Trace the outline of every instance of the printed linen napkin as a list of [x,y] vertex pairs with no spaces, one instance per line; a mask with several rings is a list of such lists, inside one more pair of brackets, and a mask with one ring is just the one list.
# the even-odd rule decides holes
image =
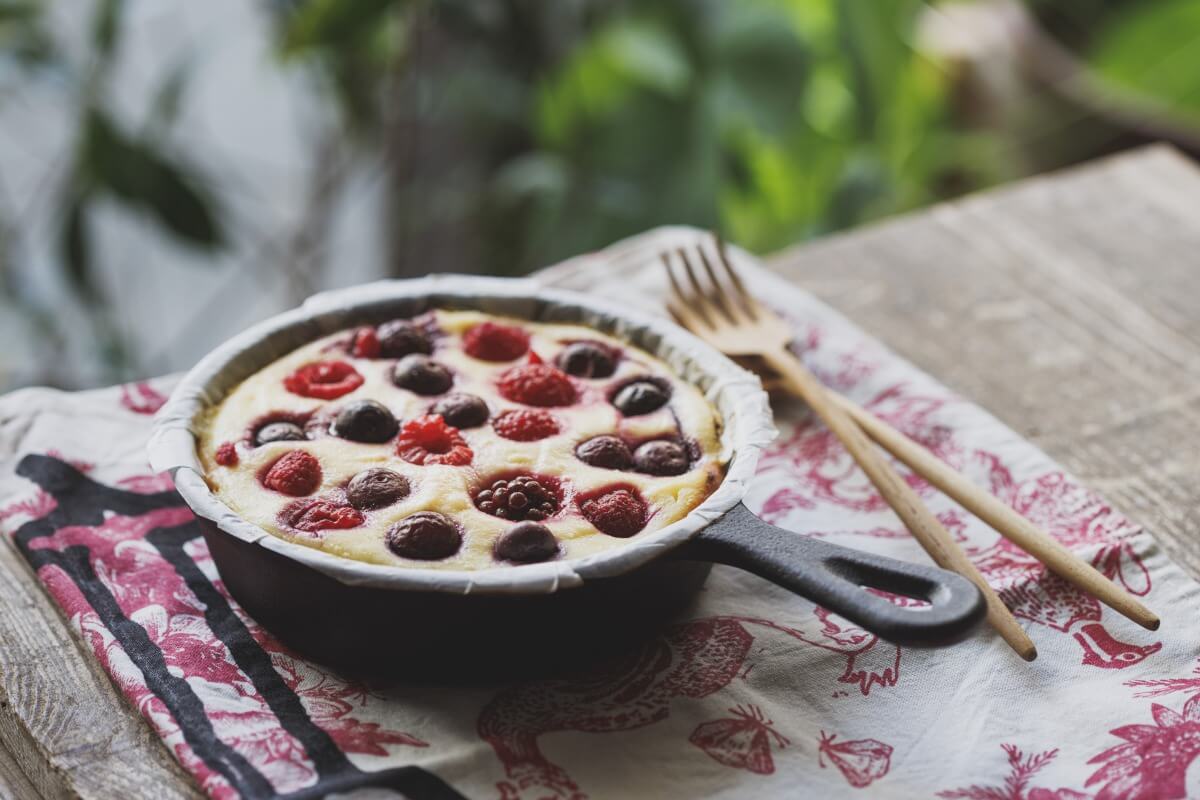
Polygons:
[[[792,318],[805,359],[826,383],[862,403],[1016,508],[1163,614],[1161,631],[1146,632],[1069,586],[916,477],[909,480],[963,545],[1034,637],[1041,657],[1025,665],[986,627],[963,644],[941,650],[900,649],[752,575],[716,567],[695,610],[633,653],[621,653],[581,675],[488,689],[363,685],[303,660],[255,624],[225,593],[190,514],[165,476],[150,474],[143,451],[152,415],[172,386],[171,378],[75,395],[33,388],[0,399],[0,528],[33,567],[80,637],[189,773],[215,798],[320,795],[381,786],[411,798],[850,797],[855,795],[1033,800],[1080,798],[1164,798],[1200,795],[1200,646],[1191,631],[1200,609],[1198,586],[1169,561],[1151,538],[983,410],[957,397],[813,298],[757,268],[750,271],[750,288]],[[765,519],[795,532],[912,561],[928,560],[834,439],[798,402],[780,402],[775,409],[781,435],[764,456],[747,503]],[[541,280],[655,308],[664,286],[652,254],[694,240],[696,231],[665,228],[543,272]]]

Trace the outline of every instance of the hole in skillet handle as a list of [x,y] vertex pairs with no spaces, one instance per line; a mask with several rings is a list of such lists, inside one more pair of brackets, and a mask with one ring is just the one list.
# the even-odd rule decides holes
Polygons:
[[[910,563],[843,547],[790,532],[764,522],[740,503],[673,552],[676,557],[725,564],[749,571],[811,600],[895,644],[910,646],[942,646],[961,640],[984,618],[986,607],[981,593],[970,581],[954,573],[936,567]],[[867,588],[927,601],[931,605],[917,608],[898,606]]]

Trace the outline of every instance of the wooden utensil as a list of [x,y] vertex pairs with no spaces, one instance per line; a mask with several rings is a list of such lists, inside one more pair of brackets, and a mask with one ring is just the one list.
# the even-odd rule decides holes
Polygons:
[[847,398],[832,392],[827,392],[833,401],[846,411],[871,438],[920,476],[974,514],[1002,535],[1046,565],[1050,570],[1081,590],[1093,596],[1127,618],[1150,630],[1156,630],[1160,623],[1159,617],[1139,601],[1048,534],[1039,529],[1003,502],[977,486],[922,446]]
[[[672,288],[668,309],[684,326],[728,355],[760,357],[782,377],[788,388],[800,395],[836,436],[935,563],[969,578],[980,590],[987,604],[987,620],[1025,661],[1036,659],[1036,647],[971,561],[915,493],[886,462],[848,413],[830,397],[823,386],[788,349],[793,337],[789,325],[749,294],[726,258],[721,242],[716,242],[716,252],[726,280],[721,281],[702,247],[695,248],[691,256],[684,247],[674,251],[689,289],[685,291],[672,266],[669,252],[661,256]],[[704,276],[692,261],[702,264]]]

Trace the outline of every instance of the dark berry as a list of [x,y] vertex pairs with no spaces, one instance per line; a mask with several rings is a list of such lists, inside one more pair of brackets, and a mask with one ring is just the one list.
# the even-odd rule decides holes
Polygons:
[[280,421],[266,424],[255,433],[254,440],[256,444],[261,446],[270,442],[283,441],[301,441],[307,439],[304,430],[298,425],[292,422]]
[[495,481],[486,489],[478,493],[475,498],[476,506],[487,514],[510,520],[529,520],[540,521],[548,518],[559,510],[559,497],[549,483],[530,476],[519,476],[511,479],[500,479]]
[[281,493],[297,497],[310,494],[318,488],[322,479],[322,470],[319,462],[315,456],[303,450],[294,450],[285,454],[271,465],[262,478],[262,482],[265,487]]
[[236,446],[233,442],[228,441],[221,444],[215,452],[214,459],[217,464],[224,466],[234,466],[238,464],[239,458]]
[[283,379],[284,387],[291,393],[307,397],[322,399],[334,399],[353,391],[363,384],[364,379],[349,363],[342,361],[320,361],[303,365]]
[[477,427],[485,423],[489,416],[489,409],[485,402],[480,398],[474,395],[463,393],[452,393],[438,400],[429,408],[428,413],[440,415],[448,425],[461,429],[468,429]]
[[346,529],[361,526],[365,520],[364,516],[357,510],[350,506],[319,498],[302,500],[291,503],[280,512],[279,519],[283,525],[300,531],[313,533],[327,529]]
[[647,509],[644,501],[634,489],[623,487],[617,487],[603,491],[580,503],[580,509],[584,517],[601,532],[614,537],[625,538],[632,536],[645,526]]
[[503,373],[499,379],[498,386],[501,395],[512,401],[529,405],[545,407],[565,406],[574,403],[576,399],[575,388],[565,373],[555,367],[542,363],[529,363],[511,368]]
[[462,534],[454,523],[440,513],[426,511],[416,513],[404,518],[391,527],[386,534],[386,544],[393,553],[404,558],[420,560],[439,560],[447,558],[458,552],[462,543]]
[[533,409],[521,409],[505,412],[493,420],[493,427],[497,434],[504,438],[515,441],[528,442],[540,440],[559,433],[560,427],[556,419],[547,412]]
[[625,416],[636,416],[646,414],[654,411],[665,405],[669,398],[669,391],[658,383],[648,380],[639,380],[627,384],[618,391],[612,401],[614,406],[620,410]]
[[383,443],[396,434],[399,424],[391,412],[379,402],[368,399],[364,399],[353,403],[340,410],[335,419],[332,432],[339,437],[353,441],[367,443]]
[[407,497],[410,492],[410,484],[404,476],[385,468],[371,468],[358,473],[351,479],[346,488],[347,501],[354,507],[361,510],[370,510],[382,508],[393,504]]
[[589,465],[605,469],[624,470],[629,468],[632,463],[632,455],[630,449],[620,438],[610,435],[601,435],[585,441],[578,445],[575,450],[575,454],[580,460]]
[[633,456],[634,466],[637,471],[658,476],[677,475],[686,472],[690,464],[690,458],[687,449],[678,442],[667,440],[654,440],[643,443],[635,450]]
[[426,334],[419,326],[408,320],[394,320],[378,326],[376,333],[379,344],[379,356],[386,358],[400,358],[414,353],[423,354],[428,354],[432,352],[432,344]]
[[463,466],[471,463],[474,454],[457,429],[447,425],[440,415],[426,415],[412,420],[404,424],[397,439],[396,448],[397,455],[404,460],[417,465],[431,465],[435,464],[455,466]]
[[497,539],[494,551],[497,558],[518,563],[534,563],[549,560],[558,553],[558,541],[547,527],[536,522],[524,521],[515,525],[504,533]]
[[577,342],[569,345],[558,354],[556,361],[558,367],[568,374],[583,378],[606,378],[614,373],[616,366],[616,359],[610,348],[591,342]]
[[401,359],[395,366],[393,372],[393,381],[398,387],[406,389],[420,395],[429,396],[441,394],[447,391],[453,383],[453,375],[447,367],[423,355],[409,355]]
[[513,361],[528,352],[530,338],[528,333],[521,328],[487,321],[476,325],[467,330],[463,337],[463,350],[476,359],[494,362]]

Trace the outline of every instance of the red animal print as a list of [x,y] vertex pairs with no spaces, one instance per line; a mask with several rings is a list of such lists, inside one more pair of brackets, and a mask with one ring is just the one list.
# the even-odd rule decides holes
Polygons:
[[[787,477],[788,487],[772,496],[764,505],[764,514],[777,519],[790,508],[812,509],[828,503],[858,512],[874,512],[887,510],[886,503],[834,435],[826,428],[810,419],[795,426],[790,433],[782,436],[765,450],[759,464],[759,472],[765,474],[782,471]],[[895,385],[865,404],[874,414],[917,441],[944,460],[955,464],[960,453],[948,429],[932,422],[930,418],[945,404],[944,400],[906,394],[907,386]],[[928,494],[929,488],[922,478],[904,470],[905,480],[918,492]]]
[[890,767],[890,759],[893,749],[890,745],[872,738],[836,742],[836,735],[827,734],[822,730],[818,746],[818,764],[823,769],[827,758],[841,773],[852,787],[863,788],[886,775]]
[[[1162,649],[1161,643],[1133,644],[1117,640],[1101,623],[1102,608],[1099,601],[1049,572],[1038,561],[1003,537],[990,547],[973,556],[978,566],[1016,616],[1071,635],[1083,650],[1082,665],[1106,669],[1123,669],[1138,663]],[[1147,570],[1126,539],[1137,530],[1093,494],[1056,471],[1014,486],[1009,472],[993,455],[977,454],[991,463],[992,491],[1021,514],[1074,550],[1094,549],[1093,565],[1107,576],[1124,585],[1132,594],[1145,595],[1152,584]]]
[[547,760],[538,746],[539,736],[559,731],[608,732],[630,730],[666,720],[672,700],[704,698],[724,688],[740,675],[755,638],[751,628],[766,629],[844,656],[847,665],[836,681],[858,686],[862,695],[868,695],[873,686],[894,686],[899,678],[900,650],[861,629],[837,619],[819,607],[797,627],[754,618],[710,617],[679,624],[617,661],[582,677],[522,684],[500,693],[482,710],[477,727],[480,736],[491,745],[504,766],[507,780],[497,785],[503,798],[570,798],[577,800],[587,797],[563,769]]
[[772,754],[772,741],[782,750],[791,742],[773,728],[773,722],[765,717],[760,708],[752,705],[745,708],[738,706],[728,710],[734,717],[703,723],[696,728],[689,737],[690,742],[706,752],[710,757],[722,764],[760,774],[772,774],[775,770]]
[[1132,724],[1113,729],[1109,733],[1125,741],[1091,758],[1088,763],[1103,765],[1087,779],[1086,786],[1101,785],[1094,800],[1170,800],[1187,797],[1186,772],[1200,752],[1200,694],[1188,699],[1179,712],[1156,703],[1150,706],[1154,724]]
[[1009,774],[1002,785],[975,785],[965,788],[940,791],[937,796],[949,800],[1089,800],[1089,795],[1071,789],[1061,788],[1055,790],[1029,786],[1035,774],[1055,759],[1058,753],[1057,748],[1026,757],[1014,744],[1001,744],[1008,757]]

